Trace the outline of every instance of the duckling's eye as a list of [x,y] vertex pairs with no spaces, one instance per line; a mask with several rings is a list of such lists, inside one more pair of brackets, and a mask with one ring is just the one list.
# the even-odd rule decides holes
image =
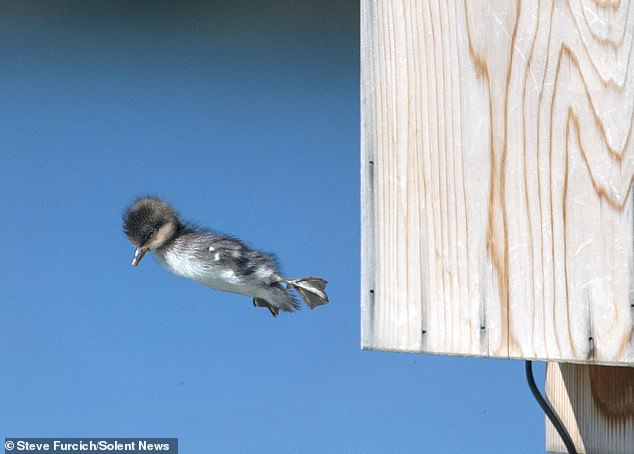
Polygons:
[[154,237],[154,236],[156,232],[156,231],[157,230],[153,229],[148,232],[148,238],[150,238]]
[[154,236],[162,226],[162,223],[158,223],[151,229],[150,234],[150,236]]

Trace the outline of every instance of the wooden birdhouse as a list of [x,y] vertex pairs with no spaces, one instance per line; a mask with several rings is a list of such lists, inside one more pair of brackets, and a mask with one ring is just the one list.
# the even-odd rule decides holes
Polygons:
[[[362,339],[364,349],[523,359],[594,365],[634,366],[634,27],[634,5],[628,1],[361,0]],[[634,384],[624,388],[626,402],[618,428],[604,424],[634,444]],[[593,452],[580,431],[578,447]],[[585,383],[590,388],[592,373],[583,371]],[[634,369],[623,369],[626,375],[634,380]],[[558,449],[556,440],[547,449]]]

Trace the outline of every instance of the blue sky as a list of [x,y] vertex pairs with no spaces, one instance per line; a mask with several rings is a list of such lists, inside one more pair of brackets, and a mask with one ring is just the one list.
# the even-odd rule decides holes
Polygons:
[[[182,453],[408,453],[535,453],[544,451],[544,418],[525,385],[522,362],[360,351],[359,343],[359,81],[358,2],[287,1],[165,2],[4,2],[0,25],[0,193],[2,260],[0,264],[0,436],[119,436],[178,437]],[[135,196],[148,193],[164,196],[190,221],[241,237],[252,245],[277,254],[288,277],[316,275],[329,279],[330,305],[273,319],[266,310],[253,308],[248,298],[216,292],[168,274],[149,256],[136,268],[130,266],[133,249],[121,231],[121,213]],[[543,365],[536,372],[543,383]]]

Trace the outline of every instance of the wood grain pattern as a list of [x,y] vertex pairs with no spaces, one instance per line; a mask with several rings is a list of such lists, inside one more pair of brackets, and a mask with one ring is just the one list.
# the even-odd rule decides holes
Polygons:
[[[634,368],[549,363],[547,368],[546,391],[548,399],[560,417],[571,436],[579,453],[596,454],[634,454]],[[565,446],[551,423],[546,420],[546,451],[551,452],[567,453]]]
[[630,1],[586,0],[551,1],[539,0],[361,0],[362,217],[362,347],[372,349],[632,365],[634,361],[634,137],[634,7]]

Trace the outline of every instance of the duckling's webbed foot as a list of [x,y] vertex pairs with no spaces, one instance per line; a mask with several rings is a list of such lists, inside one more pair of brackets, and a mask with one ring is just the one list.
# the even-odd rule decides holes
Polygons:
[[253,306],[256,307],[266,307],[271,313],[276,318],[279,313],[279,308],[276,307],[271,305],[266,301],[260,298],[253,298]]
[[329,303],[328,297],[324,291],[327,284],[327,281],[321,278],[314,277],[310,277],[298,279],[284,279],[280,277],[278,281],[286,283],[288,289],[294,288],[309,307],[313,309],[318,306]]

